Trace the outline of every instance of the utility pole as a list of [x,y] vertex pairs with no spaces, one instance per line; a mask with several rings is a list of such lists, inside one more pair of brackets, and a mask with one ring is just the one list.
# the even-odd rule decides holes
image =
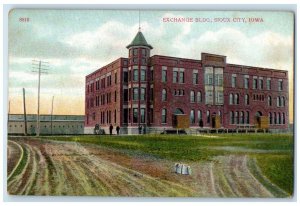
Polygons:
[[52,97],[52,101],[51,114],[51,136],[53,133],[53,129],[52,131],[53,125],[52,126],[53,116],[53,108],[54,96]]
[[25,92],[25,88],[23,88],[23,101],[24,115],[24,127],[25,131],[24,129],[24,135],[27,136],[27,124],[26,111],[26,107]]
[[32,60],[33,63],[32,63],[34,67],[33,68],[34,70],[32,72],[38,73],[38,97],[37,114],[37,121],[36,136],[39,136],[40,134],[40,122],[39,118],[40,114],[40,82],[41,74],[47,74],[47,72],[45,71],[49,70],[41,67],[48,67],[48,62],[42,62],[41,60],[37,61],[38,60]]

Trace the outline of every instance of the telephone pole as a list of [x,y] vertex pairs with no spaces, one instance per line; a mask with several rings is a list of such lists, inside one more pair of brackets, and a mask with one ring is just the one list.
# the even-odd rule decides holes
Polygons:
[[26,111],[26,107],[25,92],[25,88],[23,88],[23,101],[24,115],[24,127],[25,131],[24,129],[24,135],[27,136],[27,124]]
[[52,127],[53,125],[52,126],[53,116],[53,108],[54,96],[52,97],[52,101],[51,114],[51,136],[53,133]]
[[40,60],[39,61],[35,60],[32,60],[33,70],[32,72],[37,73],[38,73],[38,97],[37,114],[37,121],[36,136],[39,136],[40,134],[40,122],[39,118],[40,114],[40,82],[41,74],[47,74],[47,72],[45,71],[49,70],[42,67],[48,67],[48,62],[44,62]]

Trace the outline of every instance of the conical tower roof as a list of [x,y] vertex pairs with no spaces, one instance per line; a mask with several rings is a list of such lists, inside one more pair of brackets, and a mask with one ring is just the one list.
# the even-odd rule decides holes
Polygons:
[[151,48],[149,49],[153,49],[153,47],[149,44],[148,44],[144,36],[140,30],[136,35],[132,42],[126,47],[127,49],[133,46],[145,46]]

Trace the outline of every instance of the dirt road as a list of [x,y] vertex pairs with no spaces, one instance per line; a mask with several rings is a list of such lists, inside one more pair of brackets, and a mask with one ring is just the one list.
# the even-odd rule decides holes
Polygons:
[[[250,171],[247,164],[250,159],[246,156],[220,156],[211,162],[196,162],[191,164],[193,171],[191,176],[178,175],[173,172],[173,162],[145,157],[135,157],[116,151],[93,145],[82,144],[70,142],[43,141],[35,139],[15,139],[8,142],[8,175],[11,176],[8,182],[8,191],[10,194],[27,195],[87,195],[110,196],[140,196],[191,197],[272,197],[275,195],[258,181]],[[22,172],[17,169],[15,174],[11,173],[17,164],[21,164]],[[20,146],[24,151],[27,157],[19,161],[21,151]],[[282,191],[282,194],[288,196],[281,190],[276,187],[277,191]]]

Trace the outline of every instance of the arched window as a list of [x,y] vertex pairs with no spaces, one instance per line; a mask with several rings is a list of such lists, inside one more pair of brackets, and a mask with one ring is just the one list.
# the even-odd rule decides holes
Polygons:
[[162,92],[162,101],[166,101],[167,99],[167,94],[166,89],[163,89]]
[[281,105],[280,101],[280,97],[277,97],[277,107],[280,107]]
[[249,95],[247,93],[245,96],[245,105],[249,105]]
[[272,106],[272,100],[271,96],[268,96],[268,106]]
[[281,115],[282,114],[278,113],[278,124],[279,124],[283,123],[281,121]]
[[162,123],[167,123],[167,109],[162,109]]
[[274,114],[274,124],[277,124],[277,116],[275,111]]
[[285,124],[285,113],[282,113],[282,123]]
[[233,94],[230,94],[229,97],[229,104],[232,105],[233,103]]
[[250,118],[249,111],[247,111],[246,114],[246,124],[250,124]]
[[211,111],[207,110],[207,123],[210,123],[210,112]]
[[190,120],[191,124],[194,124],[195,122],[195,111],[193,110],[191,110],[190,115]]
[[240,113],[240,124],[244,124],[245,123],[244,118],[244,112],[242,110]]
[[201,92],[197,92],[197,102],[200,103],[202,102],[202,93]]
[[281,106],[284,107],[285,105],[285,99],[282,95],[281,100]]
[[237,110],[235,113],[235,120],[236,124],[239,124],[239,112]]
[[234,112],[232,110],[230,113],[230,124],[234,124]]
[[234,98],[234,102],[235,104],[239,104],[239,95],[237,94],[235,94]]
[[198,122],[202,119],[202,111],[200,110],[198,110],[198,116],[197,114]]
[[272,113],[270,111],[269,116],[269,124],[272,124]]
[[195,93],[196,92],[192,91],[190,93],[190,102],[195,102]]

